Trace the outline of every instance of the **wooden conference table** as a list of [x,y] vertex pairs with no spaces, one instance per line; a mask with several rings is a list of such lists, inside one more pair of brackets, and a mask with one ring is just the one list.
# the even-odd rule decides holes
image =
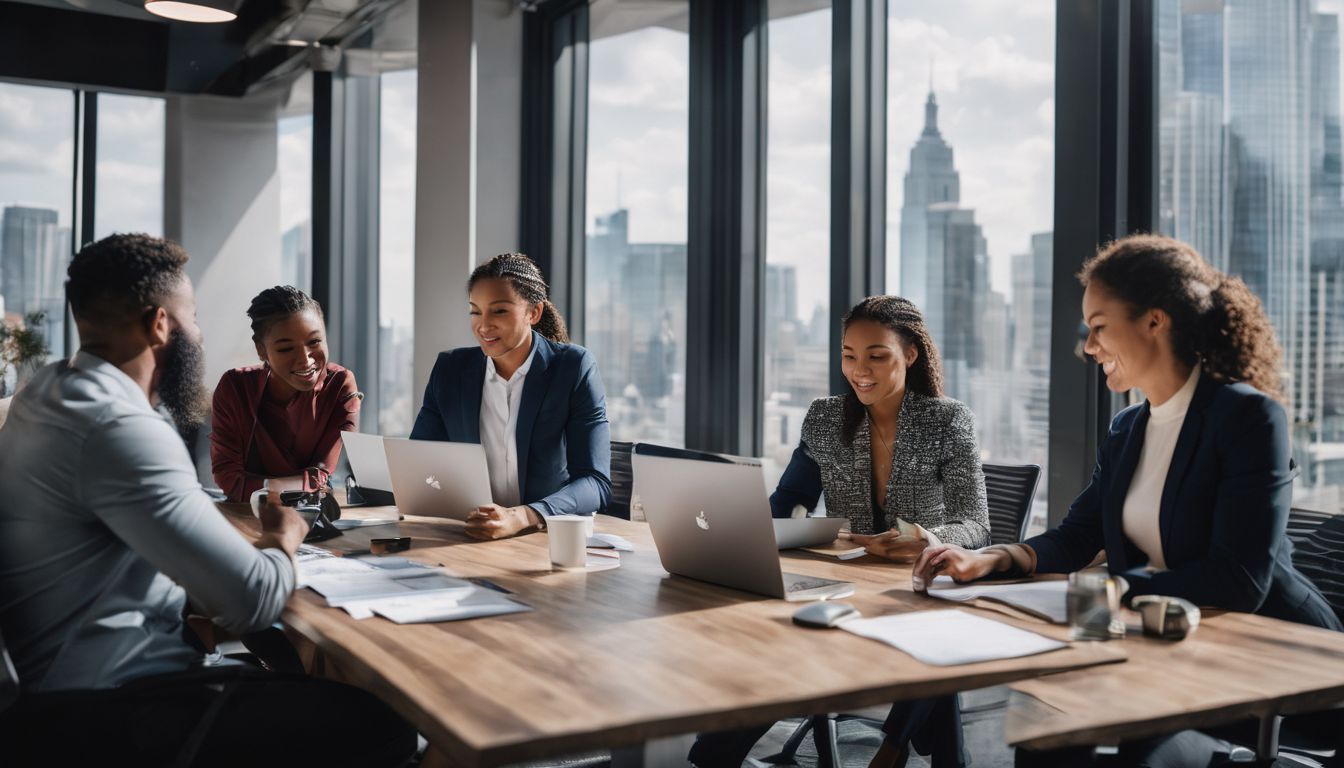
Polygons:
[[[851,710],[899,700],[940,695],[1125,659],[1119,643],[1087,643],[1028,658],[946,667],[927,666],[896,649],[837,630],[808,630],[790,623],[796,605],[665,574],[646,525],[599,515],[595,528],[630,539],[637,551],[622,554],[620,568],[589,572],[552,572],[544,533],[493,542],[469,541],[459,522],[411,517],[397,525],[399,535],[414,537],[407,558],[443,565],[456,576],[488,578],[533,608],[532,612],[450,623],[398,625],[379,617],[356,621],[309,590],[297,591],[282,618],[289,628],[310,641],[340,670],[341,678],[380,696],[419,729],[438,752],[454,765],[487,766],[606,747],[637,745],[654,738],[763,723],[801,714]],[[786,570],[855,582],[857,593],[849,599],[866,617],[911,610],[952,608],[949,604],[912,593],[908,567],[868,557],[845,562],[785,552]],[[366,547],[370,537],[394,536],[391,525],[353,529],[322,545],[337,551]],[[237,527],[255,535],[258,526],[245,505],[220,505]],[[1064,628],[1000,616],[1003,620],[1060,638]],[[389,509],[346,509],[348,517],[389,517]]]

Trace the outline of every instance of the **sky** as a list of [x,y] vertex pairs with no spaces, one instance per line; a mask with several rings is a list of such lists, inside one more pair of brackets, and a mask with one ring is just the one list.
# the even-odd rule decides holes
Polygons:
[[[975,209],[989,244],[993,288],[1009,294],[1011,254],[1028,251],[1031,234],[1052,228],[1053,138],[1054,3],[1050,0],[892,0],[888,30],[888,219],[889,289],[895,290],[903,177],[908,166],[908,152],[921,132],[930,76],[940,105],[940,125],[962,175],[962,206]],[[686,35],[652,27],[594,41],[590,53],[590,103],[587,220],[623,205],[631,210],[631,240],[638,242],[685,242],[688,50]],[[826,9],[770,22],[767,200],[767,260],[773,264],[792,264],[799,269],[799,314],[806,320],[815,306],[827,300],[829,267],[830,10]]]

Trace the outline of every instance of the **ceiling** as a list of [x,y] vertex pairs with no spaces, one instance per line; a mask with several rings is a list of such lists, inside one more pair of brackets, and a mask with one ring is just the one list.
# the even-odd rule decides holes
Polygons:
[[192,93],[239,96],[294,78],[311,67],[332,69],[343,65],[359,75],[414,65],[415,0],[243,0],[236,20],[225,24],[191,24],[168,21],[144,11],[141,0],[0,0],[0,77],[24,80],[56,81],[75,85],[160,93]]

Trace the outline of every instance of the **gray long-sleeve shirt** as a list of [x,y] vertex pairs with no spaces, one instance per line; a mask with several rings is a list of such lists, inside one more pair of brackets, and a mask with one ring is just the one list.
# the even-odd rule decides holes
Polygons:
[[225,520],[202,489],[187,450],[170,423],[154,410],[137,384],[114,365],[84,351],[41,369],[15,399],[0,435],[0,631],[16,665],[22,688],[31,691],[109,688],[146,675],[183,670],[200,659],[183,638],[182,610],[188,593],[196,607],[230,631],[247,632],[268,626],[279,616],[294,587],[294,565],[282,550],[254,548]]

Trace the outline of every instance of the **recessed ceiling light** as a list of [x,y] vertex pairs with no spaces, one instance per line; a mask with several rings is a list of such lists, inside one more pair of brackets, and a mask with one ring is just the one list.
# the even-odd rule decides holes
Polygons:
[[193,0],[189,2],[181,0],[145,0],[144,5],[146,10],[156,15],[178,21],[202,23],[220,23],[234,20],[241,0]]

